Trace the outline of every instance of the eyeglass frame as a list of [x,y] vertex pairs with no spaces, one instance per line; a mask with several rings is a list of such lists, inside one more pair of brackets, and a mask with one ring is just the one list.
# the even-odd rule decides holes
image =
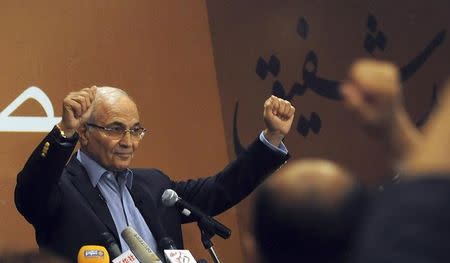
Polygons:
[[[121,126],[120,126],[123,131],[121,135],[117,135],[117,137],[109,133],[113,132],[114,128],[106,127],[102,126],[92,123],[85,123],[86,126],[93,127],[104,131],[107,136],[117,139],[120,139],[124,137],[127,132],[129,133],[131,138],[136,138],[140,140],[142,140],[144,136],[147,131],[148,130],[142,127],[138,127],[127,129],[125,129]],[[142,129],[142,132],[138,135],[133,135],[132,133],[133,129],[137,129],[135,128]]]

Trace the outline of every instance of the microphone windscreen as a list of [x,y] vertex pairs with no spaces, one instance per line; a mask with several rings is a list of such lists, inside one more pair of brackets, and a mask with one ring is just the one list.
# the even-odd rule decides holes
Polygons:
[[81,247],[78,254],[77,261],[79,263],[109,263],[110,261],[109,255],[105,247],[96,245],[86,245],[82,247]]
[[178,199],[179,198],[177,194],[174,190],[170,189],[166,189],[163,193],[161,197],[161,200],[164,206],[168,207],[172,207],[176,202]]
[[121,235],[122,237],[128,245],[130,249],[139,261],[141,263],[158,263],[162,261],[159,258],[155,253],[134,229],[129,226],[122,231]]

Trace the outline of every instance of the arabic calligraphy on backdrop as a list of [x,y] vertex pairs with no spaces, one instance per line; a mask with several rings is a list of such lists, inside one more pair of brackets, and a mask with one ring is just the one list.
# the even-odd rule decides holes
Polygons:
[[[47,132],[51,130],[56,123],[60,122],[61,117],[55,117],[53,107],[51,102],[47,95],[38,87],[33,86],[28,88],[24,91],[0,113],[0,132]],[[45,112],[46,116],[12,116],[11,114],[26,101],[30,99],[34,99],[41,105]]]
[[[281,98],[291,101],[296,96],[303,96],[308,89],[324,99],[337,101],[341,101],[340,90],[340,82],[336,80],[326,78],[319,76],[319,59],[315,50],[309,50],[306,55],[301,68],[301,80],[294,80],[288,93],[281,81],[277,78],[280,72],[281,66],[280,58],[272,54],[267,62],[261,55],[257,60],[256,67],[256,75],[262,80],[266,80],[267,76],[272,75],[275,79],[271,86],[272,94]],[[444,42],[446,37],[446,30],[441,30],[407,63],[400,68],[401,79],[404,83],[415,74]],[[368,31],[363,42],[362,46],[364,50],[373,56],[376,50],[383,51],[387,48],[388,39],[385,33],[380,30],[376,17],[369,14],[366,25]],[[319,134],[322,126],[322,122],[319,114],[313,111],[308,119],[301,114],[296,125],[298,134],[308,137],[310,129],[314,135]],[[233,120],[233,142],[236,155],[245,149],[240,142],[237,125],[238,109],[238,103],[236,103]],[[303,40],[307,40],[310,30],[310,26],[305,18],[301,17],[298,21],[296,29],[297,35]],[[430,107],[422,116],[416,124],[417,126],[421,126],[425,123],[437,100],[437,86],[433,83]]]

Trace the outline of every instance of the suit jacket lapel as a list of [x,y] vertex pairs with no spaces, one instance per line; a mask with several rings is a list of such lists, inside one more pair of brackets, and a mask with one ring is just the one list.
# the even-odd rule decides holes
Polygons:
[[160,213],[157,210],[156,203],[153,197],[147,193],[145,191],[142,187],[137,181],[136,177],[135,175],[133,184],[131,189],[129,189],[131,195],[136,206],[140,212],[151,231],[154,237],[157,242],[163,237],[165,236],[163,228],[161,224],[160,217],[159,218]]
[[67,171],[73,176],[68,176],[73,184],[78,190],[84,198],[90,205],[93,211],[97,216],[100,222],[104,224],[108,229],[111,234],[113,234],[116,240],[120,247],[119,237],[112,217],[107,206],[106,202],[102,196],[98,188],[94,188],[91,183],[89,179],[86,171],[80,162],[79,162],[74,155],[67,165]]

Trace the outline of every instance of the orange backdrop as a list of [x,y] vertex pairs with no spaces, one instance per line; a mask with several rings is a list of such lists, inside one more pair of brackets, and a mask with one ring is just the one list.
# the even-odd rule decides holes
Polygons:
[[[337,99],[326,97],[334,94],[325,88],[336,87],[316,80],[330,81],[335,84],[344,78],[346,70],[354,58],[364,56],[391,60],[405,68],[405,102],[414,122],[421,119],[432,104],[433,87],[438,86],[447,78],[450,47],[448,40],[450,2],[446,1],[391,1],[344,1],[308,0],[270,1],[266,0],[232,1],[197,0],[188,2],[155,0],[115,1],[104,0],[28,1],[5,0],[0,3],[0,58],[0,87],[3,94],[0,98],[0,140],[2,147],[0,158],[4,171],[0,177],[0,249],[27,249],[36,247],[32,227],[17,213],[12,199],[16,175],[44,133],[28,131],[53,123],[55,118],[34,119],[38,124],[12,117],[35,116],[61,117],[61,101],[68,92],[92,85],[108,85],[124,88],[135,98],[140,108],[142,121],[149,130],[135,158],[134,167],[158,167],[175,179],[194,178],[213,174],[233,159],[239,146],[245,147],[263,128],[262,107],[264,99],[273,93],[289,97],[297,110],[293,130],[285,142],[294,158],[319,157],[335,160],[351,169],[365,182],[373,185],[391,176],[382,148],[362,132]],[[222,262],[243,262],[236,210],[232,209],[218,218],[233,230],[232,240],[213,239]],[[196,225],[184,227],[185,243],[197,258],[210,258],[202,249]],[[248,203],[239,208],[240,231],[247,231]],[[21,94],[31,86],[39,87],[43,93],[31,90],[33,96],[39,100],[28,99],[20,105]],[[310,66],[304,68],[305,60]]]
[[[1,71],[0,86],[3,94],[0,98],[0,107],[2,111],[30,86],[38,86],[48,97],[56,117],[61,116],[61,102],[68,92],[92,85],[107,85],[120,87],[128,91],[136,100],[140,108],[142,122],[150,131],[143,141],[133,163],[136,167],[158,167],[175,179],[194,178],[213,174],[228,163],[219,97],[215,76],[206,7],[204,1],[111,1],[107,0],[41,1],[10,1],[0,3],[0,30],[2,37],[0,43]],[[27,249],[36,247],[32,228],[16,211],[13,201],[13,193],[16,175],[35,146],[45,133],[1,131],[0,136],[1,147],[0,158],[4,170],[0,178],[0,249]],[[240,258],[239,238],[234,211],[230,211],[219,218],[235,231],[227,243],[214,238],[218,253],[225,262],[238,262]],[[201,245],[197,225],[184,228],[185,243],[197,258],[208,258]],[[28,99],[9,116],[45,116],[45,111],[36,100]]]

